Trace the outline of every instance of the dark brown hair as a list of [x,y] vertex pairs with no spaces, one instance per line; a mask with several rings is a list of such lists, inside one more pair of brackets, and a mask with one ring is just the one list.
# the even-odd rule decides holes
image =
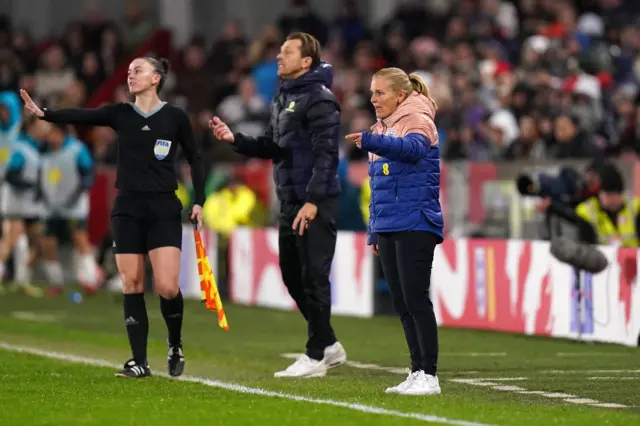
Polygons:
[[321,62],[320,58],[321,50],[320,44],[317,39],[313,36],[307,33],[301,32],[295,32],[287,36],[286,40],[300,40],[301,44],[300,48],[302,57],[310,57],[312,60],[311,67],[312,69],[318,66]]
[[160,76],[160,80],[157,86],[157,92],[160,93],[164,85],[166,79],[166,75],[167,75],[170,69],[170,64],[168,60],[164,58],[159,59],[159,60],[152,57],[144,57],[143,59],[147,61],[154,68],[154,72]]

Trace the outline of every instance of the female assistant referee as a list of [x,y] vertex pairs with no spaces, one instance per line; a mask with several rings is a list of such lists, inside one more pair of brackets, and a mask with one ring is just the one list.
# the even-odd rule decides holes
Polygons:
[[189,119],[184,111],[159,99],[158,93],[162,90],[169,67],[168,60],[145,57],[136,59],[129,65],[127,82],[130,93],[135,97],[135,102],[108,105],[95,109],[64,109],[53,111],[40,109],[25,91],[20,90],[27,112],[49,122],[113,127],[119,137],[119,145],[116,188],[119,189],[111,215],[111,227],[114,240],[117,266],[123,281],[125,323],[133,357],[116,376],[140,378],[152,375],[147,361],[148,320],[144,296],[144,255],[148,253],[153,270],[156,291],[160,296],[160,307],[168,329],[168,373],[173,376],[181,376],[184,366],[181,333],[183,317],[183,299],[179,286],[179,275],[182,237],[181,212],[182,206],[175,193],[177,182],[174,165],[178,143],[182,148],[190,164],[195,197],[191,218],[202,225],[202,206],[204,202],[204,172],[199,148],[194,140]]

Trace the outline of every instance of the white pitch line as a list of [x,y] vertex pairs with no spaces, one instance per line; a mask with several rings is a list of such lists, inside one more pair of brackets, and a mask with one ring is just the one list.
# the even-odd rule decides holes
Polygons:
[[[543,397],[555,399],[560,399],[566,402],[578,404],[610,408],[628,408],[628,406],[621,404],[610,404],[605,406],[602,402],[596,400],[585,398],[581,398],[575,395],[563,393],[555,392],[536,391],[528,390],[519,386],[507,386],[496,383],[495,379],[471,378],[456,378],[452,379],[449,379],[449,381],[483,387],[488,387],[494,390],[518,393],[519,394],[538,395]],[[521,380],[525,378],[508,378],[512,380]]]
[[[278,398],[315,404],[335,406],[366,413],[383,415],[401,418],[409,418],[427,422],[444,424],[456,426],[495,426],[493,425],[470,421],[453,419],[439,416],[419,413],[410,413],[361,404],[328,399],[319,399],[258,388],[250,387],[232,383],[209,379],[201,377],[185,376],[178,378],[172,378],[165,373],[157,372],[155,376],[193,383],[198,383],[203,385],[241,393]],[[19,346],[0,341],[0,348],[10,351],[30,354],[68,362],[110,368],[121,368],[121,365],[104,360],[51,351],[30,347]]]
[[571,398],[569,399],[565,399],[566,402],[568,402],[576,404],[580,404],[589,405],[600,404],[600,402],[599,401],[587,398]]
[[636,380],[640,379],[638,377],[634,377],[608,376],[596,376],[594,377],[589,377],[588,380],[612,380],[616,381],[621,380]]
[[621,404],[611,403],[601,403],[597,404],[592,404],[593,406],[607,408],[625,408],[625,406]]
[[575,395],[565,393],[551,392],[546,392],[541,395],[549,398],[560,399],[575,398],[579,398]]
[[528,380],[528,378],[526,377],[492,377],[486,378],[484,377],[480,379],[470,379],[472,380],[493,381],[519,381]]
[[508,353],[504,352],[444,352],[439,354],[442,356],[449,357],[506,357]]
[[630,354],[624,353],[600,352],[558,352],[555,356],[562,357],[598,357],[619,356],[631,356]]
[[640,370],[625,370],[605,369],[601,369],[597,370],[593,369],[591,370],[543,370],[536,372],[543,374],[604,374],[612,374],[631,373],[640,374]]
[[34,312],[26,311],[14,311],[10,313],[14,318],[26,321],[40,322],[49,323],[58,321],[61,317],[59,315],[43,314]]
[[513,392],[516,392],[525,390],[525,389],[518,386],[506,385],[501,385],[497,386],[493,386],[493,389],[497,390]]

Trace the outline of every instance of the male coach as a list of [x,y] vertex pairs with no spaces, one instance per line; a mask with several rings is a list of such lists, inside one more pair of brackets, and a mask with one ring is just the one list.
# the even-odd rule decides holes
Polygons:
[[276,373],[275,377],[323,377],[329,368],[344,364],[346,360],[346,352],[337,340],[331,325],[331,290],[329,276],[337,238],[336,223],[340,185],[338,179],[340,109],[338,101],[330,90],[333,74],[331,66],[320,61],[320,44],[314,37],[305,33],[293,33],[287,37],[278,56],[279,87],[271,108],[270,122],[264,136],[255,138],[239,133],[232,133],[226,124],[214,116],[209,124],[216,138],[234,144],[236,151],[249,156],[274,160],[274,178],[280,203],[279,232],[279,262],[284,283],[308,324],[308,338],[305,354],[286,369]]

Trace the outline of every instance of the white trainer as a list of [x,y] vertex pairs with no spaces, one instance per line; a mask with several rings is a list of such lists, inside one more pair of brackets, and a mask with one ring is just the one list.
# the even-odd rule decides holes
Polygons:
[[297,377],[301,378],[320,377],[324,377],[326,374],[327,368],[324,362],[312,359],[305,354],[284,370],[275,373],[273,377]]
[[410,386],[415,378],[417,378],[419,372],[413,372],[409,369],[406,369],[408,375],[406,379],[397,386],[390,387],[385,390],[385,393],[399,393],[397,394],[403,393],[404,390]]
[[339,341],[334,343],[334,344],[329,346],[324,349],[324,356],[323,361],[327,368],[327,369],[337,367],[342,365],[346,363],[347,359],[347,355],[345,350]]
[[437,376],[428,375],[422,371],[418,371],[415,378],[412,380],[410,385],[403,389],[400,393],[404,395],[436,395],[441,393],[441,390]]

